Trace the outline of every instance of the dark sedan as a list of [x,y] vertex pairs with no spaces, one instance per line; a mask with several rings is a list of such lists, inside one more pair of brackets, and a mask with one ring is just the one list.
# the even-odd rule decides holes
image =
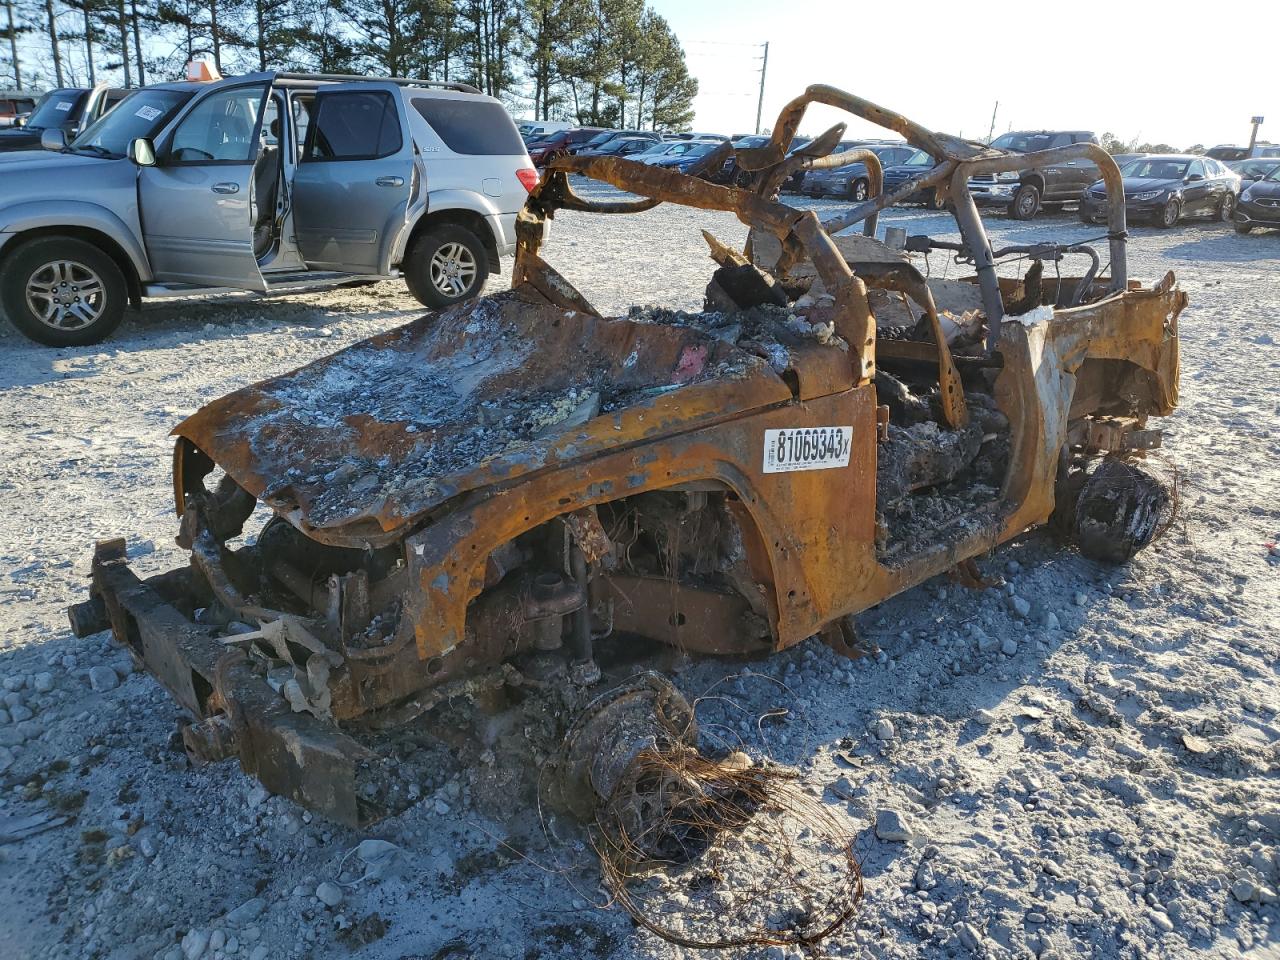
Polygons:
[[1241,195],[1235,213],[1235,228],[1238,233],[1247,234],[1255,227],[1280,229],[1280,164],[1265,177],[1248,185]]
[[578,154],[590,151],[597,151],[616,140],[625,138],[630,139],[646,139],[652,143],[658,142],[661,138],[658,133],[650,131],[618,130],[604,130],[589,140],[583,146],[570,148],[571,153]]
[[619,156],[635,158],[639,154],[651,149],[660,142],[652,138],[642,137],[617,137],[594,147],[589,145],[580,149],[576,152],[576,156]]
[[[1240,188],[1240,177],[1214,158],[1189,155],[1151,155],[1132,160],[1121,168],[1126,212],[1131,217],[1147,217],[1163,228],[1172,228],[1184,217],[1207,216],[1227,222],[1232,221]],[[1105,219],[1107,202],[1104,184],[1100,179],[1084,191],[1080,203],[1080,217],[1085,223],[1097,223]]]
[[[681,173],[687,173],[713,151],[721,146],[724,141],[681,141],[655,159],[648,161],[653,166],[676,169]],[[701,174],[705,178],[709,178],[709,172],[705,171]]]
[[1264,178],[1280,165],[1280,158],[1272,157],[1268,158],[1259,158],[1245,159],[1227,162],[1226,166],[1242,178],[1242,189],[1254,182]]
[[[870,184],[869,173],[864,163],[860,161],[832,169],[812,170],[805,174],[801,187],[803,193],[816,197],[833,195],[859,202],[867,198]],[[849,149],[867,149],[876,154],[883,167],[897,166],[910,160],[918,151],[905,143],[872,143],[850,144]]]
[[[883,171],[884,183],[883,191],[886,195],[899,188],[909,181],[919,178],[929,171],[935,164],[934,159],[924,150],[916,150],[906,161],[892,165],[885,166]],[[902,203],[920,203],[930,207],[937,208],[936,192],[932,187],[917,191],[904,199]]]

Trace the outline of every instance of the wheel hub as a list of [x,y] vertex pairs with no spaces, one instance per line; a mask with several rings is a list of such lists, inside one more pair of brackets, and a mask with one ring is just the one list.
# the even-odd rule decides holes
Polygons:
[[431,280],[436,289],[447,296],[454,297],[463,295],[474,280],[477,272],[476,261],[470,249],[458,242],[451,242],[443,245],[436,251],[431,260],[430,267]]
[[68,260],[59,260],[44,264],[31,273],[26,284],[25,297],[28,308],[41,323],[54,329],[64,331],[81,329],[100,319],[106,308],[105,288],[101,279],[93,269],[82,263]]

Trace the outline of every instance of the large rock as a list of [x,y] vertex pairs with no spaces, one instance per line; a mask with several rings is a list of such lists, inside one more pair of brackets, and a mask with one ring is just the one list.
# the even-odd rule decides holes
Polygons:
[[876,836],[881,840],[903,842],[911,839],[914,833],[909,821],[905,815],[893,809],[886,808],[877,811],[875,829]]
[[119,677],[111,667],[103,665],[97,665],[89,669],[89,679],[90,685],[94,691],[103,692],[115,689],[119,684]]

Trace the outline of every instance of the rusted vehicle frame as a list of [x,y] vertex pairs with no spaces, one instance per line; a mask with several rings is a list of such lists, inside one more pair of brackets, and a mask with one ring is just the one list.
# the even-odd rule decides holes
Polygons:
[[[1025,291],[990,268],[991,247],[964,184],[974,172],[1024,167],[1028,161],[937,133],[833,87],[814,86],[784,108],[768,145],[737,153],[738,165],[754,173],[748,189],[712,184],[697,174],[721,166],[734,147],[725,143],[687,175],[612,156],[553,159],[519,217],[512,290],[420,320],[208,405],[175,429],[174,497],[190,565],[143,582],[129,568],[119,540],[98,545],[91,600],[70,610],[76,634],[110,629],[196,719],[183,736],[193,756],[208,761],[233,756],[270,789],[345,823],[365,824],[396,804],[365,734],[410,721],[447,697],[500,686],[512,677],[509,663],[560,651],[570,683],[592,680],[592,643],[602,631],[632,631],[697,652],[754,655],[794,644],[1048,520],[1067,449],[1092,457],[1101,438],[1149,439],[1145,417],[1170,413],[1178,397],[1177,317],[1186,300],[1170,276],[1152,289],[1130,288],[1125,272],[1123,203],[1109,203],[1112,280],[1090,285],[1088,303],[1068,309],[1040,308],[1001,323]],[[771,275],[709,236],[718,279],[743,274],[775,296],[799,264],[812,264],[822,296],[782,298],[805,330],[831,329],[825,340],[779,331],[785,369],[692,326],[605,317],[540,255],[547,221],[562,210],[607,214],[644,212],[662,202],[729,212],[782,245]],[[991,500],[907,550],[883,546],[876,489],[888,414],[878,390],[877,329],[868,289],[905,293],[923,312],[923,339],[885,342],[885,362],[908,360],[933,378],[942,432],[974,431],[961,365],[984,382],[1006,428],[1009,463]],[[929,283],[908,264],[849,261],[834,234],[858,221],[872,231],[876,212],[927,185],[949,192],[986,310],[991,339],[983,357],[953,357]],[[617,408],[593,411],[431,475],[420,458],[468,427],[472,401],[491,406],[499,379],[510,395],[571,383],[576,367],[603,371],[601,384],[634,383]],[[501,368],[501,374],[457,376],[458,405],[428,442],[401,413],[378,412],[350,391],[297,421],[289,404],[374,363],[393,397],[416,376],[463,353],[475,369]],[[875,155],[830,154],[844,126],[833,127],[805,152],[784,153],[809,103],[828,103],[897,131],[939,161],[929,173],[885,197]],[[864,159],[873,175],[873,198],[834,222],[780,203],[776,188],[791,171]],[[836,428],[848,440],[843,460],[822,469],[768,470],[765,437],[778,430],[830,445]],[[691,561],[656,557],[636,567],[618,546],[626,533],[671,547],[685,528],[705,537]],[[572,173],[617,187],[639,198],[599,201],[574,191]],[[273,516],[253,547],[232,546],[257,503]],[[1115,197],[1120,183],[1114,161],[1090,154]],[[263,662],[291,676],[277,691]],[[371,470],[330,469],[349,455]],[[269,532],[285,545],[268,558]]]

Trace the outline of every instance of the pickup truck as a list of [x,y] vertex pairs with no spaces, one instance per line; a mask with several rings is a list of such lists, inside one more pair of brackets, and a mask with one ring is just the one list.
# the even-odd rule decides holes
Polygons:
[[404,277],[413,296],[434,308],[471,298],[515,245],[515,219],[537,177],[514,124],[501,103],[464,84],[270,72],[216,80],[167,83],[140,89],[70,143],[57,127],[42,130],[44,153],[14,153],[0,160],[0,309],[27,337],[56,347],[99,342],[118,326],[129,303],[139,307],[144,297],[188,296],[216,290],[283,292],[365,278]]
[[67,139],[72,139],[81,131],[111,110],[129,94],[129,90],[101,84],[91,88],[60,88],[45,94],[35,106],[25,124],[0,130],[0,152],[39,149],[44,129],[61,130]]
[[[1085,159],[1072,159],[1061,162],[1029,167],[1025,170],[977,175],[968,181],[969,190],[977,204],[1004,206],[1014,220],[1032,220],[1044,206],[1078,201],[1085,189],[1098,179],[1098,168]],[[1031,153],[1081,143],[1098,143],[1096,136],[1088,131],[1041,131],[1008,132],[992,141],[991,147],[1012,153]]]

